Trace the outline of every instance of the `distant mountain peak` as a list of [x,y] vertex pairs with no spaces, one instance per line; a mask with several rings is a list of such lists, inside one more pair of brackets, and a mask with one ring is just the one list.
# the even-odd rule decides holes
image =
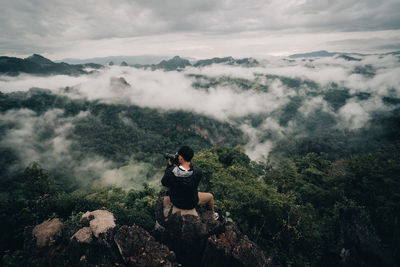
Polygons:
[[33,55],[26,58],[25,60],[26,60],[40,64],[53,64],[55,63],[50,60],[46,58],[41,55],[37,54],[33,54]]
[[36,58],[47,59],[45,57],[39,54],[34,54],[36,53],[33,54],[26,59],[32,58]]
[[0,73],[4,73],[7,75],[18,75],[20,72],[27,73],[43,75],[55,74],[76,75],[86,74],[90,73],[83,68],[89,67],[92,68],[99,68],[95,64],[79,65],[70,65],[66,63],[56,63],[38,54],[33,54],[33,55],[23,59],[14,57],[1,57],[0,64]]
[[227,56],[229,57],[218,58],[220,57],[215,57],[210,59],[206,59],[197,61],[194,65],[196,67],[201,67],[210,65],[215,64],[224,64],[233,65],[235,64],[249,66],[253,66],[258,64],[258,61],[252,58],[250,58],[236,59],[231,56]]
[[[289,56],[289,58],[295,58],[322,57],[326,57],[343,56],[343,55],[348,56],[367,56],[372,54],[366,54],[351,52],[352,53],[346,52],[329,52],[325,50],[321,50],[319,51],[315,51],[306,53],[294,54]],[[346,58],[344,59],[348,60],[351,58]]]
[[189,61],[189,60],[182,58],[178,56],[176,56],[171,59],[161,61],[157,66],[158,68],[162,68],[166,70],[174,70],[182,68],[184,68],[187,66],[191,66],[191,64]]
[[175,56],[172,58],[168,60],[162,60],[165,62],[178,62],[176,61],[183,62],[190,62],[186,59],[182,58],[181,57],[177,55],[178,56]]
[[288,56],[291,58],[311,57],[330,57],[341,53],[335,52],[329,52],[325,50],[319,50],[321,51],[316,51],[305,53],[295,54]]

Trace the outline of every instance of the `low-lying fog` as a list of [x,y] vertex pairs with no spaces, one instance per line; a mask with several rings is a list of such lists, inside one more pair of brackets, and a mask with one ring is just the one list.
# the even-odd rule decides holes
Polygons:
[[[216,64],[200,68],[188,67],[181,71],[171,71],[140,69],[131,67],[109,66],[90,75],[84,75],[76,77],[61,75],[42,77],[22,74],[16,77],[0,76],[0,91],[4,93],[29,90],[34,87],[48,89],[57,94],[65,95],[74,99],[100,100],[106,103],[116,103],[167,110],[183,110],[205,115],[220,121],[228,122],[243,131],[247,137],[246,152],[254,161],[266,159],[276,140],[290,134],[304,134],[299,116],[305,119],[318,113],[328,113],[335,121],[335,128],[356,129],[362,127],[375,112],[388,111],[396,107],[386,105],[382,102],[383,97],[400,98],[400,59],[395,56],[366,56],[350,61],[340,57],[331,57],[316,59],[302,59],[290,60],[282,58],[271,58],[260,60],[260,64],[255,67]],[[4,133],[0,145],[15,150],[25,166],[33,160],[42,162],[49,168],[56,166],[59,162],[72,161],[70,148],[72,140],[68,140],[68,134],[75,118],[61,118],[62,110],[51,110],[40,116],[31,110],[21,109],[0,113],[1,125],[15,125]],[[117,168],[114,163],[95,155],[90,155],[80,162],[75,162],[74,170],[77,176],[82,176],[87,172],[96,172],[104,184],[114,184],[117,179],[120,186],[125,186],[131,182],[129,175],[123,175],[125,171]],[[335,89],[348,90],[349,96],[343,104],[336,107],[327,101],[323,94]],[[301,99],[297,112],[301,115],[289,119],[285,124],[279,121],[284,108],[295,98]],[[55,137],[46,143],[38,143],[38,137],[43,129],[51,127]],[[131,171],[139,173],[150,167],[133,161]],[[261,116],[262,121],[255,126],[250,120],[251,116]],[[352,97],[361,93],[367,93],[368,97]],[[87,116],[87,112],[81,112],[78,117]]]

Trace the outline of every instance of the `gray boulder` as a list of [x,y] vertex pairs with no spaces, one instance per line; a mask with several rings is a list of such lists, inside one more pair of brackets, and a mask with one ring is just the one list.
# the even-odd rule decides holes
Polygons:
[[166,246],[158,242],[145,230],[135,225],[129,226],[116,227],[115,220],[113,214],[106,210],[95,210],[97,211],[87,212],[82,216],[81,223],[83,227],[74,229],[69,228],[62,223],[60,219],[55,219],[46,221],[34,227],[27,228],[25,232],[25,266],[53,267],[62,266],[98,267],[133,266],[141,267],[150,266],[179,266],[175,259],[175,254]]

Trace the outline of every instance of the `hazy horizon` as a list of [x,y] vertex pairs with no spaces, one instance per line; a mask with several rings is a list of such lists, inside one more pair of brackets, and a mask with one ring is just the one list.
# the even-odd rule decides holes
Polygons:
[[36,53],[41,54],[53,60],[72,58],[82,59],[109,56],[121,56],[156,55],[170,57],[176,55],[198,59],[229,56],[244,57],[286,56],[291,54],[322,50],[343,52],[382,53],[400,50],[400,2],[394,0],[374,1],[338,1],[293,0],[284,2],[273,0],[267,2],[258,0],[242,2],[238,1],[144,1],[98,1],[94,2],[68,1],[50,1],[38,0],[33,3],[19,0],[13,1],[2,0],[2,7],[0,11],[0,55],[24,57]]

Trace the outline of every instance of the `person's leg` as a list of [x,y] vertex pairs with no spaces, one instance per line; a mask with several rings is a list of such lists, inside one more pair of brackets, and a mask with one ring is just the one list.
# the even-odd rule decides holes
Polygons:
[[212,194],[210,193],[198,192],[199,202],[198,204],[201,205],[206,205],[206,203],[214,214],[214,198]]

